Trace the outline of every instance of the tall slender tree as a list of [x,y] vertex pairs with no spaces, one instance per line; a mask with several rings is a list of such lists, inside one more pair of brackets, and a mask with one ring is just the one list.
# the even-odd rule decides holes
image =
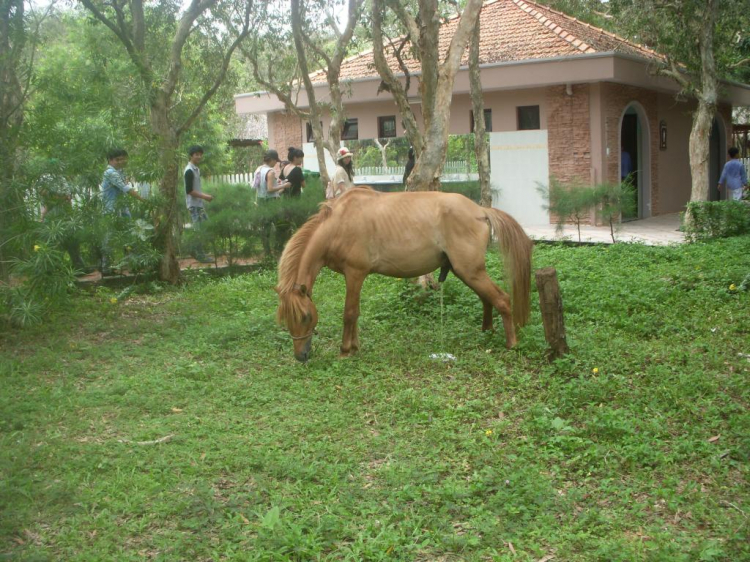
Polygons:
[[[383,81],[382,88],[391,92],[398,106],[407,135],[415,151],[416,161],[414,168],[408,179],[408,190],[438,190],[447,149],[450,113],[454,81],[482,5],[482,0],[467,0],[444,56],[440,55],[440,29],[442,21],[438,0],[420,0],[415,15],[410,11],[410,7],[397,0],[372,0],[372,35],[375,66]],[[384,22],[389,13],[401,24],[403,32],[402,42],[409,42],[409,50],[420,64],[419,89],[421,104],[421,126],[410,104],[405,86],[389,66],[386,54],[387,47],[397,60],[405,77],[409,79],[408,67],[403,55],[403,44],[397,48],[397,41],[390,40],[387,46],[384,37]]]
[[0,279],[8,279],[8,247],[10,226],[14,218],[22,215],[23,201],[21,191],[14,187],[18,145],[25,115],[25,108],[31,90],[36,49],[39,39],[40,26],[53,9],[53,4],[49,4],[42,12],[28,9],[25,0],[0,0],[0,171],[0,256]]
[[[182,135],[188,130],[220,87],[226,76],[233,53],[250,32],[254,0],[192,0],[180,14],[178,4],[163,3],[156,6],[145,5],[143,0],[79,0],[82,5],[114,34],[127,52],[137,71],[148,102],[151,130],[157,147],[159,164],[164,173],[159,183],[163,201],[156,220],[156,244],[163,254],[159,272],[160,278],[171,283],[177,283],[181,275],[177,261],[178,231],[178,149]],[[204,63],[208,67],[203,81],[186,81],[183,56],[191,39],[193,43],[192,55],[205,60],[192,62],[196,65]],[[168,38],[163,42],[165,30]]]
[[[291,25],[288,34],[280,33],[275,28],[270,36],[258,34],[249,48],[243,48],[243,52],[251,65],[257,82],[284,103],[285,109],[311,125],[323,184],[328,182],[325,154],[326,149],[333,159],[340,145],[343,126],[346,118],[343,100],[344,92],[339,80],[342,63],[352,48],[352,40],[364,0],[346,0],[346,19],[342,30],[332,12],[336,3],[326,0],[290,0]],[[273,58],[263,52],[263,48],[276,53],[284,49],[285,40],[293,43],[295,63],[291,72],[283,73],[283,69],[276,68]],[[311,75],[313,68],[322,67],[328,87],[328,102],[321,102],[316,94]],[[326,136],[322,125],[324,112],[329,114],[330,120]],[[305,92],[307,99],[306,103],[300,103],[297,98],[301,90]],[[267,60],[267,68],[263,68],[262,61]],[[281,17],[276,13],[274,19]]]
[[480,23],[478,14],[476,25],[476,31],[472,36],[470,41],[469,64],[470,92],[474,118],[474,139],[480,187],[480,205],[487,207],[492,207],[492,198],[490,180],[489,148],[487,143],[486,124],[484,117],[484,107],[480,68],[479,67]]

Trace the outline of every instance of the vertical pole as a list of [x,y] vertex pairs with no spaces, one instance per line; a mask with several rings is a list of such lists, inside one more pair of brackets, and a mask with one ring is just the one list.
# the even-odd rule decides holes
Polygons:
[[556,359],[561,357],[569,351],[565,334],[562,302],[559,287],[556,271],[553,267],[538,269],[535,273],[546,340],[550,346],[549,359]]

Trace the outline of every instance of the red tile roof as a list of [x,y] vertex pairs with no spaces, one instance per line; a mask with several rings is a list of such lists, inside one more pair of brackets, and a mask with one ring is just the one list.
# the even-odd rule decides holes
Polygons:
[[[576,56],[582,54],[615,51],[653,60],[659,58],[658,54],[651,50],[559,12],[527,0],[489,0],[483,5],[480,16],[480,47],[479,60],[481,64]],[[349,58],[343,62],[340,79],[345,80],[378,76],[374,63],[374,58],[371,50]],[[441,26],[439,47],[441,59],[444,58],[460,18],[455,16]],[[410,73],[419,72],[419,62],[409,56],[409,45],[402,50],[402,57]],[[388,64],[393,72],[398,74],[402,72],[390,46],[386,46]],[[324,74],[320,71],[311,75],[314,81],[322,81]],[[468,66],[468,47],[460,64]]]

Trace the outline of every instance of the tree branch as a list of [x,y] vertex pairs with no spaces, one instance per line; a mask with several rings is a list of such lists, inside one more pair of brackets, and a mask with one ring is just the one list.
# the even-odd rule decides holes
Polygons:
[[176,86],[182,67],[182,62],[181,58],[183,48],[192,30],[193,23],[207,10],[215,5],[218,0],[192,0],[190,5],[180,20],[178,27],[172,42],[169,71],[161,89],[167,97],[171,96]]
[[201,112],[207,103],[216,92],[224,80],[233,54],[239,45],[250,34],[250,14],[252,10],[253,4],[252,0],[245,0],[245,11],[243,19],[243,26],[241,32],[237,34],[234,40],[226,52],[224,57],[218,74],[211,88],[205,92],[198,104],[190,115],[182,125],[177,128],[177,135],[180,136],[185,130],[189,128]]

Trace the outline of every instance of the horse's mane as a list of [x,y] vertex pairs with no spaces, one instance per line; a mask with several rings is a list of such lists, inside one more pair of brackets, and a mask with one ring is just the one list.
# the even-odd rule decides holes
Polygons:
[[331,214],[333,203],[326,201],[319,204],[319,211],[304,223],[295,233],[286,245],[279,262],[278,269],[278,283],[276,289],[281,301],[277,313],[277,319],[280,323],[284,321],[288,324],[292,321],[298,321],[304,313],[302,306],[303,298],[294,298],[293,294],[301,260],[310,240],[317,229]]

